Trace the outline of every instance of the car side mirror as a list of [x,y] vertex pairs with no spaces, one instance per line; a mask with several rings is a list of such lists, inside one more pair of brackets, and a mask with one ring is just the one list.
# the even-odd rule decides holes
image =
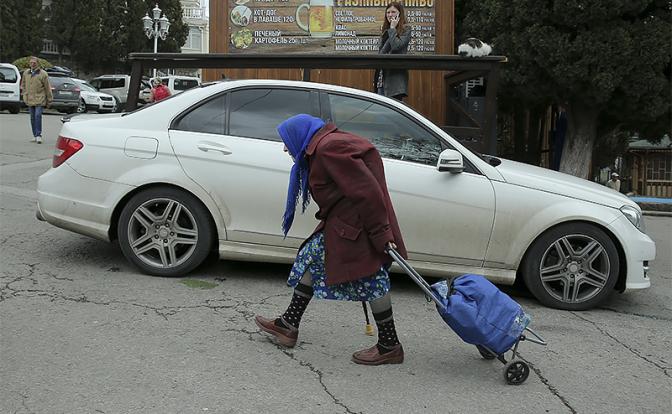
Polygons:
[[440,153],[439,158],[437,164],[437,168],[439,172],[443,172],[447,171],[453,173],[459,173],[463,172],[464,168],[463,158],[461,153],[455,150],[451,149],[446,149]]

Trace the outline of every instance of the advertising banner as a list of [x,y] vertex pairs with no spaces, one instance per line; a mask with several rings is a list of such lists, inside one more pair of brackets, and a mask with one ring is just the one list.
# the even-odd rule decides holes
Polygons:
[[[369,54],[378,52],[378,40],[384,20],[385,10],[389,0],[228,0],[227,17],[229,24],[229,53],[280,53]],[[435,53],[435,0],[405,0],[406,24],[413,34],[409,46],[409,54],[430,55]]]

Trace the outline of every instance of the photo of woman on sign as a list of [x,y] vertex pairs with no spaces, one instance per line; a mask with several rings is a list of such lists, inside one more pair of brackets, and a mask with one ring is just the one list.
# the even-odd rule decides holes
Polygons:
[[[382,31],[378,46],[379,54],[406,54],[411,37],[411,29],[406,24],[404,6],[399,1],[393,1],[387,4],[385,15],[385,19],[382,27]],[[408,71],[404,69],[387,69],[383,68],[377,70],[374,79],[374,84],[376,93],[399,100],[403,100],[407,95],[408,83]]]

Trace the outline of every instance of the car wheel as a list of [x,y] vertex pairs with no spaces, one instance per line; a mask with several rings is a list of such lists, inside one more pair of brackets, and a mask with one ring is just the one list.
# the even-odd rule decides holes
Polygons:
[[619,273],[619,257],[614,243],[606,233],[597,227],[586,223],[569,223],[555,227],[540,236],[532,245],[528,251],[523,266],[523,278],[528,288],[541,303],[547,306],[567,310],[583,310],[591,308],[602,302],[613,292]]
[[18,114],[20,111],[20,106],[10,107],[9,112],[12,114]]
[[77,108],[77,113],[83,113],[87,112],[87,109],[85,101],[82,99],[80,99],[79,104]]
[[157,187],[140,192],[131,198],[124,207],[120,215],[117,231],[120,246],[125,257],[144,273],[160,276],[183,276],[201,264],[209,254],[213,238],[212,223],[207,209],[193,196],[185,192],[170,187]]

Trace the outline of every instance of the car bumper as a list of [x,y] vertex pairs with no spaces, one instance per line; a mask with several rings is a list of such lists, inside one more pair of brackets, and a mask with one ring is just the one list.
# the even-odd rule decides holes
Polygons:
[[655,242],[647,235],[636,229],[624,216],[622,216],[609,225],[612,231],[619,239],[624,253],[627,266],[627,274],[624,291],[625,292],[642,289],[649,288],[651,284],[648,273],[649,267],[649,262],[655,259],[656,253],[656,249]]
[[37,218],[64,229],[105,241],[110,241],[109,231],[112,213],[114,208],[122,197],[135,187],[81,176],[66,163],[60,166],[49,170],[39,177],[37,188]]
[[50,106],[52,109],[61,110],[69,110],[76,109],[79,105],[79,101],[61,101],[53,100]]
[[0,95],[0,105],[17,105],[17,106],[21,104],[21,102],[19,99],[12,97],[4,96]]
[[0,111],[1,109],[10,108],[15,108],[20,109],[21,107],[21,102],[17,101],[4,101],[0,100]]

